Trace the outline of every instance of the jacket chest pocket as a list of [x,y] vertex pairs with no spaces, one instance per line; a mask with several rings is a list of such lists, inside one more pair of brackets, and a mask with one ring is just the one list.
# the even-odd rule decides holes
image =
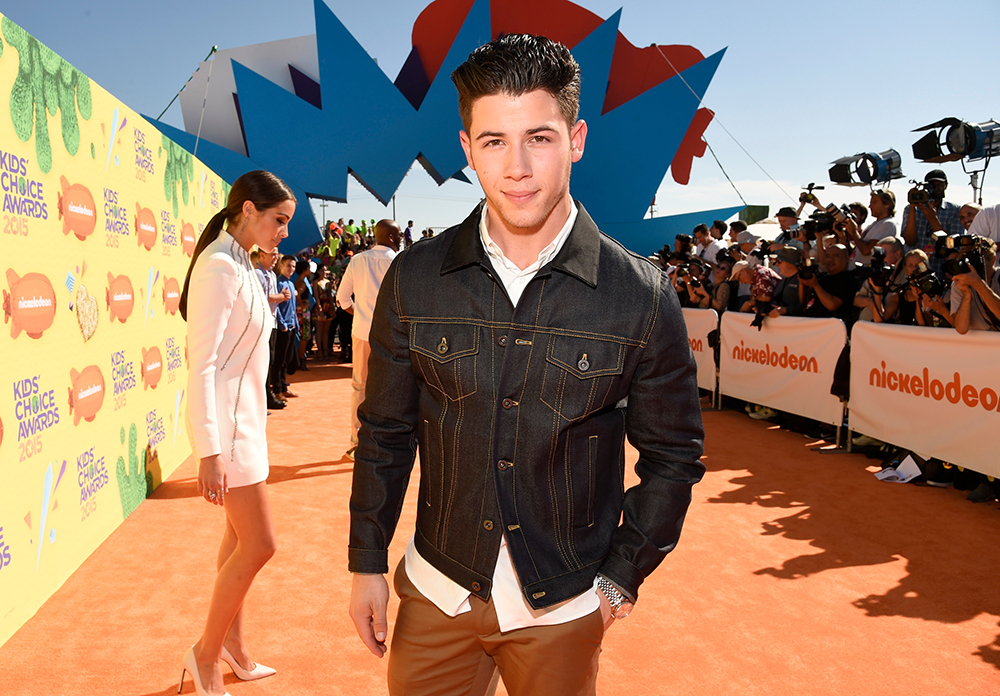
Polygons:
[[479,331],[477,326],[458,324],[444,324],[416,323],[411,325],[409,338],[411,353],[426,384],[455,402],[477,392],[477,358],[479,350]]
[[541,400],[554,411],[567,420],[576,420],[604,407],[609,401],[615,384],[623,370],[625,346],[619,343],[588,338],[553,336],[548,343],[541,395]]

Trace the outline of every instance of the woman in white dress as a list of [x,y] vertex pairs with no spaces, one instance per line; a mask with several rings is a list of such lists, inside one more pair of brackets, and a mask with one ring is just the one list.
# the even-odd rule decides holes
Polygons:
[[295,210],[296,198],[284,182],[269,172],[252,170],[233,182],[226,207],[211,219],[196,245],[180,301],[180,310],[188,325],[187,341],[189,360],[187,427],[199,465],[198,490],[206,501],[224,507],[226,527],[218,555],[218,572],[204,632],[198,642],[184,655],[181,685],[186,671],[191,673],[198,696],[225,695],[220,660],[227,662],[241,680],[258,679],[276,673],[272,668],[253,664],[243,637],[243,601],[256,574],[273,555],[276,547],[267,492],[266,385],[269,357],[269,338],[273,322],[266,297],[249,259],[254,246],[269,253],[288,234],[287,226]]

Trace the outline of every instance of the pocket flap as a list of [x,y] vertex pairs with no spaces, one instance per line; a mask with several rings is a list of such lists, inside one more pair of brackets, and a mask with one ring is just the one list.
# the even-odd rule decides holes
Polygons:
[[459,358],[479,353],[479,328],[473,325],[461,324],[413,323],[410,329],[410,349],[439,363],[447,363]]
[[579,379],[589,379],[603,376],[620,374],[623,370],[624,344],[585,337],[563,336],[553,336],[549,342],[546,360],[570,373]]

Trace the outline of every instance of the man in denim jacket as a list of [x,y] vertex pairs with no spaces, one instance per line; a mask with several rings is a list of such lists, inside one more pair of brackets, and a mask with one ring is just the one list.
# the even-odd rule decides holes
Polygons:
[[[386,652],[387,554],[418,448],[421,466],[416,531],[393,579],[401,601],[389,654],[390,694],[483,694],[495,687],[498,669],[511,696],[594,693],[601,640],[609,624],[630,612],[642,581],[677,543],[693,485],[702,477],[702,428],[695,367],[675,292],[660,269],[601,234],[583,207],[569,196],[570,167],[583,156],[588,126],[578,119],[580,69],[565,46],[537,36],[508,35],[478,49],[453,74],[463,121],[462,146],[487,198],[463,223],[397,256],[383,281],[372,326],[368,392],[359,414],[361,429],[352,490],[349,570],[354,574],[350,612],[363,643],[379,658]],[[639,484],[624,491],[624,437],[638,449]]]

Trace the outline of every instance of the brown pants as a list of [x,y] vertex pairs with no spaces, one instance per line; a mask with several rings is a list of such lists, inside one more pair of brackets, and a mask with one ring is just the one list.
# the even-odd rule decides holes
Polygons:
[[493,600],[486,602],[471,596],[472,611],[449,618],[415,588],[405,573],[405,560],[401,560],[394,573],[394,588],[401,601],[393,631],[388,668],[389,693],[394,696],[484,696],[494,693],[499,673],[510,696],[594,696],[599,656],[604,630],[600,610],[573,621],[557,625],[522,628],[501,635]]

